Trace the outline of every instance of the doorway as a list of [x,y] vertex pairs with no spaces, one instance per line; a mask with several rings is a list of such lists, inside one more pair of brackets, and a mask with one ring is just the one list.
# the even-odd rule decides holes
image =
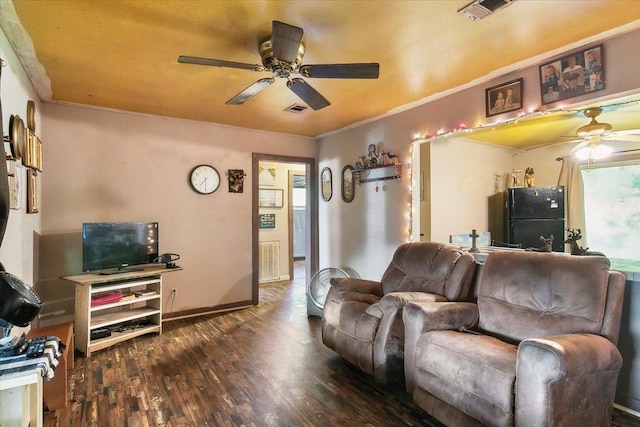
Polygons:
[[300,174],[294,171],[289,171],[289,189],[290,229],[291,243],[290,247],[293,261],[300,261],[305,259],[306,235],[305,229],[306,225],[305,219],[306,215],[306,178],[304,174]]
[[[304,271],[307,278],[311,277],[312,273],[317,270],[318,258],[317,213],[318,209],[316,177],[316,160],[312,158],[306,158],[254,153],[252,167],[252,277],[252,304],[257,305],[259,301],[260,265],[260,237],[261,223],[259,219],[261,215],[259,203],[260,197],[260,189],[272,188],[278,189],[274,186],[261,186],[260,181],[261,162],[280,164],[296,164],[304,173],[298,172],[297,175],[304,177],[304,208],[300,230],[303,236],[297,236],[304,244],[304,249],[299,256],[304,258]],[[292,249],[288,262],[290,274],[294,274],[293,269],[293,262],[294,258]],[[293,233],[289,233],[288,245],[293,247]],[[287,216],[289,224],[293,223],[291,210]],[[288,180],[292,180],[294,176],[290,176]],[[272,209],[276,215],[277,209]],[[293,187],[288,185],[289,189]]]

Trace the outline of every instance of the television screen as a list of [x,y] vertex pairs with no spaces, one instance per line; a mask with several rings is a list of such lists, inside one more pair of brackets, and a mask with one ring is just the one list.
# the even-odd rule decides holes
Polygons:
[[158,222],[122,222],[120,223],[84,223],[82,227],[83,265],[83,271],[95,271],[112,269],[116,271],[128,271],[126,267],[152,263],[158,256],[159,249],[158,238]]

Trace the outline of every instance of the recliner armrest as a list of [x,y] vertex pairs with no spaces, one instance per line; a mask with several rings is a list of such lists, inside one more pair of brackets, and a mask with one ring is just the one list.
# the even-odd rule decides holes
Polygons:
[[382,297],[379,303],[383,311],[389,308],[401,308],[410,303],[433,302],[444,302],[448,301],[444,296],[436,294],[424,292],[392,292]]
[[383,294],[382,283],[364,279],[350,278],[331,278],[330,283],[332,288],[338,291],[361,292],[359,293],[372,294],[382,298]]
[[462,302],[441,302],[431,301],[429,302],[411,302],[406,304],[404,308],[403,318],[405,327],[415,331],[418,336],[428,331],[435,330],[456,330],[469,329],[477,324],[479,315],[476,303]]
[[[614,344],[602,336],[581,333],[560,335],[534,339],[527,339],[521,342],[518,349],[516,373],[516,425],[555,425],[567,423],[567,418],[588,410],[595,406],[593,399],[583,399],[584,392],[598,397],[596,404],[602,403],[604,414],[615,394],[616,379],[622,364],[622,357]],[[580,402],[589,402],[590,408],[582,408]],[[573,411],[566,411],[566,407],[571,407]]]
[[412,394],[415,383],[414,376],[415,356],[417,341],[425,332],[436,330],[457,330],[470,329],[478,323],[479,316],[477,304],[468,302],[410,302],[404,306],[403,315],[403,321],[405,329],[405,350],[404,354],[406,390]]

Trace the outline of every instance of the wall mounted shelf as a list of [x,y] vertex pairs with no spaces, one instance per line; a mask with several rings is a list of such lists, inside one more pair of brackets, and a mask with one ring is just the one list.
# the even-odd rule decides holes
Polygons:
[[402,164],[390,164],[386,165],[380,165],[372,167],[352,169],[354,178],[359,185],[363,183],[370,182],[387,180],[400,179],[402,175]]

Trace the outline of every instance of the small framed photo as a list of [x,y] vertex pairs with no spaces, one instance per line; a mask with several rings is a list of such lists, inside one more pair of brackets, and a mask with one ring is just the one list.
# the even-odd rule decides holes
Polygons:
[[523,77],[497,86],[486,89],[485,92],[486,116],[489,117],[512,111],[514,111],[522,108],[523,84]]
[[329,201],[332,196],[332,173],[330,168],[326,167],[322,169],[320,176],[321,192],[322,199],[325,201]]
[[355,183],[353,175],[353,167],[350,165],[346,165],[342,171],[342,198],[344,202],[349,203],[353,200],[355,193]]
[[21,170],[20,166],[16,164],[16,161],[12,160],[6,160],[7,167],[7,171],[9,192],[9,207],[12,209],[20,209],[21,205],[21,183],[20,185]]
[[590,48],[583,49],[542,64],[539,71],[542,105],[548,104],[586,94],[599,90],[604,89],[605,75],[602,45],[598,45]]
[[27,169],[27,213],[39,213],[39,193],[38,189],[39,185],[38,172],[33,169]]
[[284,189],[259,189],[259,198],[258,203],[259,207],[272,208],[283,208],[283,197]]
[[260,214],[259,217],[259,229],[274,229],[276,225],[276,215],[274,214]]
[[243,193],[244,178],[247,174],[241,169],[229,169],[227,173],[228,177],[229,193]]

